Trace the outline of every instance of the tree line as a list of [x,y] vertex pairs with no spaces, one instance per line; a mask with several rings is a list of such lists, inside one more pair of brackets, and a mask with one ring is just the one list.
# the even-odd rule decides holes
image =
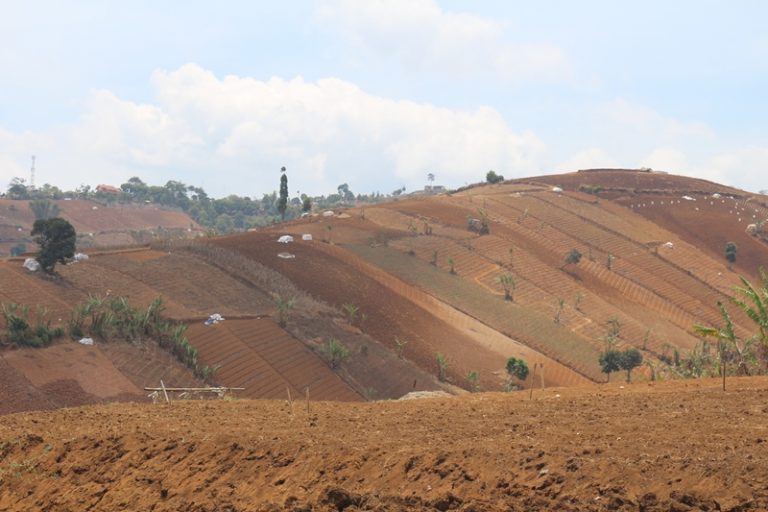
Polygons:
[[[289,198],[287,184],[287,172],[281,168],[280,192],[265,193],[260,197],[239,196],[234,194],[221,198],[213,198],[201,187],[186,184],[173,179],[162,185],[150,185],[138,177],[132,177],[120,185],[118,193],[94,189],[89,185],[82,185],[76,189],[66,191],[49,184],[36,188],[28,186],[23,178],[13,178],[4,195],[11,199],[32,201],[30,206],[39,209],[49,208],[45,201],[67,199],[80,199],[95,200],[104,204],[155,204],[182,210],[200,225],[220,233],[246,230],[250,228],[264,226],[295,218],[305,212],[384,202],[405,193],[405,186],[387,194],[376,192],[368,194],[355,194],[346,183],[340,184],[335,192],[327,195],[311,196],[302,193]],[[56,215],[57,211],[51,214],[35,215],[39,218],[48,218]]]

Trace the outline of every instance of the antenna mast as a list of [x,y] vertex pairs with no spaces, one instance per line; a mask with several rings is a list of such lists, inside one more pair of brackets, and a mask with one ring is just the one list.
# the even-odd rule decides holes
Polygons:
[[36,156],[32,154],[31,158],[32,162],[30,173],[30,188],[33,189],[35,188],[35,162]]

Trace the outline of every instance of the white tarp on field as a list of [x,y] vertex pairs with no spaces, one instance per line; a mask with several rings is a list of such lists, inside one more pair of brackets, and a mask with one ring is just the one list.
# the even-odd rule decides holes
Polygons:
[[37,271],[40,269],[40,265],[38,261],[33,258],[26,258],[23,264],[23,267],[32,272]]

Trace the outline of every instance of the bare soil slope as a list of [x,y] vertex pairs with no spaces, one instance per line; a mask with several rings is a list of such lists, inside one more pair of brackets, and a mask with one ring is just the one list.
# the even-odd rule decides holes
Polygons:
[[[434,197],[407,198],[373,207],[351,209],[333,216],[315,216],[264,230],[215,240],[214,244],[235,251],[291,278],[298,286],[336,307],[353,303],[366,318],[359,327],[396,350],[396,340],[408,340],[404,355],[426,370],[436,371],[435,354],[447,355],[449,381],[466,387],[467,372],[479,370],[482,389],[500,389],[504,379],[503,365],[508,356],[520,357],[544,369],[547,385],[570,385],[586,380],[603,380],[597,360],[613,321],[617,323],[619,348],[633,346],[642,350],[650,373],[671,373],[665,363],[676,349],[684,354],[701,343],[692,326],[720,324],[717,302],[727,302],[742,274],[755,279],[758,267],[768,260],[768,245],[746,234],[744,227],[768,211],[744,192],[704,181],[656,172],[609,170],[540,177],[492,186],[477,186],[457,193]],[[735,239],[742,251],[733,272],[721,254],[724,239]],[[736,310],[731,313],[739,335],[749,335],[752,322]],[[513,301],[505,301],[499,277],[510,274],[514,280]],[[471,217],[486,223],[489,233],[468,229]],[[574,248],[583,255],[578,264],[566,264],[565,256]],[[708,204],[718,195],[732,194],[729,204]],[[281,234],[293,234],[295,243],[276,243]],[[599,196],[583,192],[581,185],[601,188]],[[312,234],[312,241],[302,240],[304,234]]]
[[[56,281],[26,274],[17,260],[0,263],[0,302],[46,306],[54,323],[65,324],[72,307],[92,294],[125,296],[141,307],[162,294],[168,317],[193,326],[188,333],[191,343],[200,349],[201,360],[220,369],[219,384],[253,386],[245,396],[272,398],[304,390],[313,379],[334,385],[316,388],[322,399],[397,398],[411,391],[430,391],[453,386],[490,391],[501,390],[509,382],[503,365],[510,356],[523,358],[533,370],[521,385],[571,386],[604,380],[598,361],[613,324],[617,348],[636,347],[642,351],[646,365],[635,373],[638,379],[671,375],[675,351],[684,356],[701,342],[692,326],[720,324],[717,302],[727,303],[742,274],[755,280],[760,266],[768,263],[768,243],[746,233],[746,226],[768,219],[764,197],[701,180],[648,171],[594,170],[471,188],[442,196],[404,198],[389,203],[313,216],[253,232],[150,249],[93,252],[89,261],[61,267]],[[118,222],[120,213],[73,202],[61,206],[88,218],[78,222]],[[330,340],[338,340],[350,350],[334,373],[327,369]],[[280,298],[296,300],[284,331],[275,325]],[[120,369],[132,383],[158,378],[157,369]],[[742,312],[731,311],[737,335],[749,337],[753,324]],[[731,269],[722,254],[725,240],[737,242],[738,259]],[[214,312],[229,318],[220,330],[203,326],[201,322]],[[515,281],[507,301],[499,279],[507,274]],[[438,355],[446,361],[445,383],[439,382]],[[566,263],[566,255],[575,248],[582,256],[578,263]],[[277,243],[281,234],[293,234],[294,243]],[[28,215],[17,208],[12,215]],[[468,378],[479,371],[479,381]]]
[[292,409],[286,401],[179,402],[168,405],[119,405],[0,416],[0,511],[34,510],[323,510],[575,510],[610,511],[766,510],[768,506],[768,434],[766,430],[768,382],[765,378],[733,379],[724,393],[714,381],[554,389],[536,393],[530,402],[527,393],[469,395],[460,397],[360,404],[326,403],[295,403]]
[[[78,243],[83,247],[126,245],[152,241],[158,235],[170,235],[176,238],[199,236],[205,231],[183,212],[154,205],[119,205],[110,206],[87,200],[56,200],[51,202],[59,206],[59,215],[72,223],[78,234]],[[11,247],[18,243],[25,243],[29,251],[34,251],[34,244],[30,236],[35,217],[29,206],[29,201],[21,200],[0,199],[0,253],[8,254]]]

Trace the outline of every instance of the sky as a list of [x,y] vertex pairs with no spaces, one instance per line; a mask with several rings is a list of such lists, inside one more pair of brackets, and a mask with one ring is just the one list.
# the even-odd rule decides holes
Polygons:
[[528,1],[346,0],[233,1],[0,1],[0,189],[16,177],[29,180],[32,154],[36,156],[36,185],[50,183],[66,189],[101,183],[119,185],[134,176],[159,186],[171,179],[202,187],[216,198],[232,194],[260,197],[279,188],[280,167],[286,166],[291,196],[329,194],[344,182],[356,193],[423,189],[431,172],[435,185],[455,187],[483,180],[490,169],[509,178],[558,173],[593,167],[645,167],[707,179],[753,191],[768,189],[768,30],[768,3],[761,1]]

